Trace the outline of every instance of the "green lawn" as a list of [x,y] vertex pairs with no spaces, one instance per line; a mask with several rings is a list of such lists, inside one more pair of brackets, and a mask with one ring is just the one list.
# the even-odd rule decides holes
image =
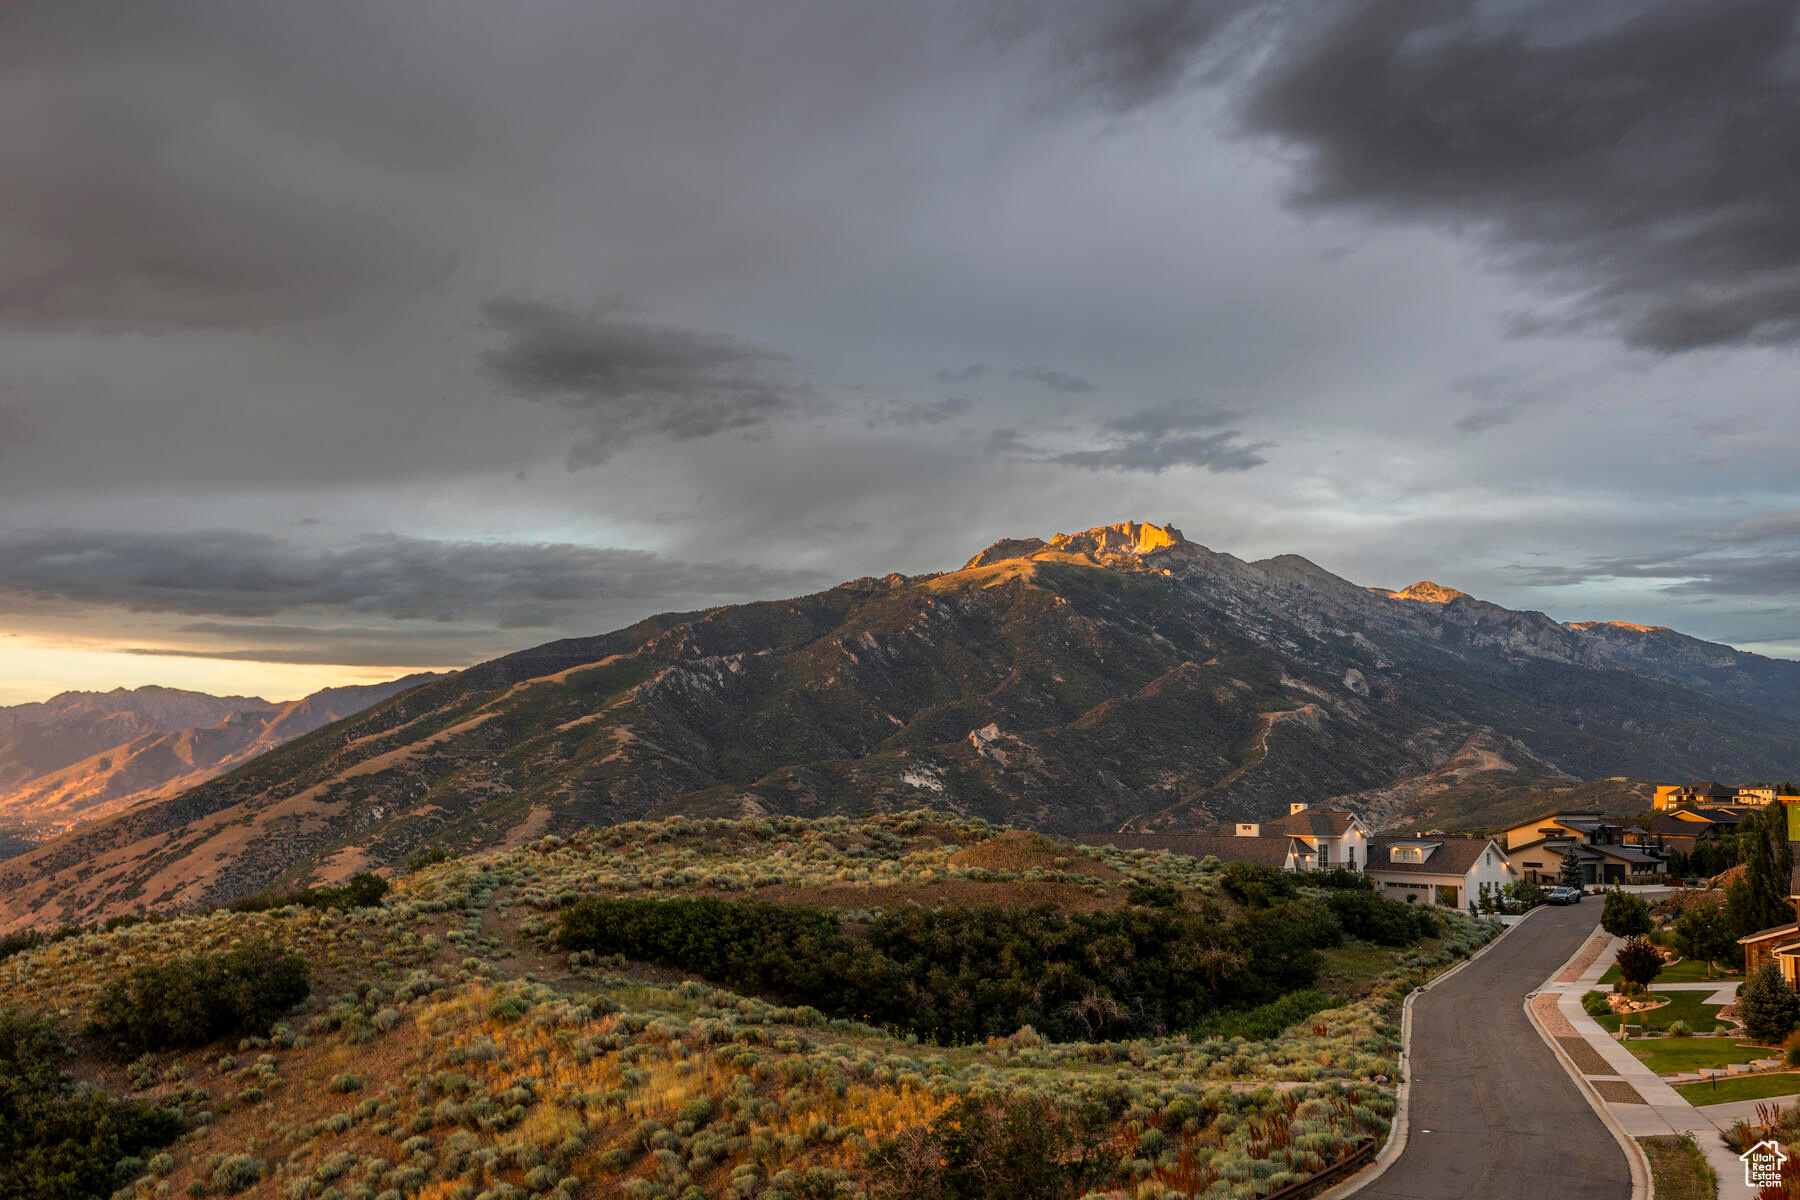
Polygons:
[[[1652,985],[1659,983],[1688,983],[1709,981],[1706,964],[1693,959],[1685,959],[1664,968]],[[1742,974],[1732,974],[1721,968],[1710,980],[1719,982],[1722,986],[1734,982],[1742,982]],[[1621,978],[1618,967],[1614,963],[1599,979],[1600,984],[1613,984],[1619,982]]]
[[[1702,991],[1673,991],[1660,994],[1671,997],[1670,1003],[1649,1011],[1632,1015],[1629,1022],[1634,1026],[1641,1025],[1661,1029],[1678,1020],[1685,1020],[1695,1032],[1709,1032],[1717,1022],[1717,1013],[1722,1006],[1702,1003],[1710,993]],[[1610,1032],[1618,1032],[1621,1017],[1612,1013],[1593,1018],[1597,1023]]]
[[1742,1042],[1735,1038],[1721,1037],[1662,1038],[1629,1039],[1625,1044],[1631,1053],[1659,1074],[1674,1074],[1692,1071],[1707,1067],[1722,1067],[1735,1063],[1745,1063],[1777,1053],[1776,1049]]
[[1800,1074],[1784,1072],[1773,1074],[1725,1078],[1712,1082],[1679,1085],[1674,1089],[1695,1106],[1800,1095]]

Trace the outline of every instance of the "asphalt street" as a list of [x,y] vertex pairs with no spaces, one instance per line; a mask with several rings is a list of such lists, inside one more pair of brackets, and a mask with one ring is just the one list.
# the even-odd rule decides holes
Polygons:
[[1413,1004],[1411,1134],[1405,1150],[1387,1171],[1358,1194],[1358,1200],[1509,1200],[1537,1196],[1568,1200],[1629,1200],[1630,1172],[1624,1153],[1524,1013],[1523,1000],[1565,962],[1595,929],[1600,902],[1592,896],[1581,904],[1543,910],[1529,919],[1456,975],[1433,986]]

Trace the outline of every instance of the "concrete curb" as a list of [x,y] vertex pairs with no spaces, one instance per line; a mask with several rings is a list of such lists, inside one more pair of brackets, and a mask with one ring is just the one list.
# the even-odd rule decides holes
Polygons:
[[1476,960],[1540,909],[1535,907],[1516,923],[1503,927],[1500,933],[1468,958],[1428,980],[1409,993],[1403,1005],[1402,1024],[1402,1044],[1399,1061],[1395,1117],[1387,1141],[1369,1165],[1346,1180],[1319,1194],[1314,1200],[1343,1200],[1375,1182],[1404,1151],[1410,1134],[1411,1062],[1411,1043],[1414,1000],[1438,982],[1449,978]]
[[[1587,1078],[1578,1069],[1566,1051],[1546,1029],[1533,1009],[1532,1002],[1542,991],[1527,993],[1523,1005],[1527,1019],[1564,1068],[1592,1109],[1613,1136],[1626,1156],[1631,1176],[1631,1200],[1654,1200],[1654,1185],[1647,1158],[1641,1146],[1623,1129]],[[1545,981],[1551,984],[1578,957],[1584,952],[1593,934]]]

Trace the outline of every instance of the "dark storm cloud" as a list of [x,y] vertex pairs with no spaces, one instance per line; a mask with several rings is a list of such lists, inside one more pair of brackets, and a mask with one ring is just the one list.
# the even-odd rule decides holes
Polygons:
[[1671,352],[1716,345],[1794,342],[1800,333],[1800,56],[1794,0],[1661,0],[1589,6],[1534,1],[1503,7],[1474,0],[1339,0],[1292,24],[1249,85],[1242,109],[1248,130],[1285,140],[1305,154],[1295,205],[1443,225],[1485,238],[1499,261],[1562,298],[1558,312],[1526,314],[1517,327],[1524,332],[1594,329],[1612,333],[1630,345]]
[[645,551],[563,544],[442,541],[392,535],[367,536],[338,547],[310,548],[268,534],[223,530],[171,533],[133,533],[63,530],[0,530],[0,592],[61,604],[118,606],[132,611],[259,618],[304,609],[407,620],[488,622],[501,628],[540,627],[627,607],[682,608],[797,590],[822,581],[797,571],[753,565],[680,562]]
[[1139,437],[1155,438],[1225,425],[1242,418],[1245,413],[1218,404],[1189,400],[1176,400],[1165,404],[1145,408],[1103,421],[1103,427],[1110,433]]
[[968,414],[974,409],[975,401],[967,396],[949,396],[933,401],[886,400],[873,406],[864,424],[870,428],[888,427],[911,428],[936,426]]
[[1256,0],[1124,0],[1118,3],[1083,3],[1034,9],[1040,18],[1052,22],[1052,55],[1060,83],[1097,101],[1104,109],[1120,115],[1144,107],[1189,83],[1217,50],[1221,35],[1237,18],[1258,7]]
[[1207,435],[1171,435],[1130,438],[1104,449],[1067,452],[1052,456],[1046,461],[1087,470],[1160,473],[1176,467],[1203,467],[1215,473],[1248,470],[1269,461],[1258,452],[1272,446],[1272,442],[1243,443],[1237,430]]
[[1176,467],[1203,467],[1214,473],[1247,470],[1268,462],[1259,452],[1275,445],[1271,442],[1244,443],[1240,430],[1217,428],[1238,419],[1244,414],[1215,404],[1193,401],[1175,401],[1107,419],[1100,424],[1100,438],[1111,443],[1102,448],[1066,452],[1049,456],[1046,461],[1086,470],[1161,473]]
[[795,416],[819,405],[814,389],[787,355],[734,337],[653,322],[619,301],[582,308],[501,296],[482,303],[482,314],[503,340],[481,357],[490,376],[523,397],[550,402],[583,418],[584,433],[569,455],[571,468],[594,466],[646,435],[681,442],[729,431],[765,431],[773,420]]
[[966,383],[989,377],[1000,377],[1037,384],[1051,391],[1066,394],[1090,394],[1099,390],[1093,382],[1074,373],[1042,365],[1022,366],[1004,370],[980,363],[975,363],[960,368],[940,370],[934,375],[938,382],[948,384]]

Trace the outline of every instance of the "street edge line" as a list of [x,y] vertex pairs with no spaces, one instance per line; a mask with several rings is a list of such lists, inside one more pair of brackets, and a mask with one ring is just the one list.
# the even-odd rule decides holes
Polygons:
[[[1408,995],[1403,1005],[1402,1022],[1402,1045],[1399,1059],[1395,1118],[1387,1141],[1371,1163],[1349,1179],[1319,1194],[1314,1200],[1344,1200],[1374,1183],[1404,1151],[1410,1132],[1411,1066],[1411,1040],[1413,1025],[1413,1005],[1417,997],[1439,982],[1449,978],[1479,958],[1539,910],[1540,906],[1526,913],[1517,923],[1503,927],[1500,933],[1466,959],[1415,988]],[[1647,1197],[1633,1196],[1633,1200],[1651,1200]]]
[[[1528,1020],[1573,1080],[1586,1101],[1619,1144],[1626,1157],[1631,1176],[1632,1200],[1655,1200],[1654,1182],[1647,1157],[1641,1145],[1624,1130],[1587,1078],[1580,1073],[1569,1054],[1546,1029],[1533,1009],[1532,1000],[1545,993],[1541,988],[1526,995],[1522,1004]],[[1546,979],[1545,984],[1553,983],[1565,968],[1584,951],[1593,935],[1589,936],[1570,958]]]

